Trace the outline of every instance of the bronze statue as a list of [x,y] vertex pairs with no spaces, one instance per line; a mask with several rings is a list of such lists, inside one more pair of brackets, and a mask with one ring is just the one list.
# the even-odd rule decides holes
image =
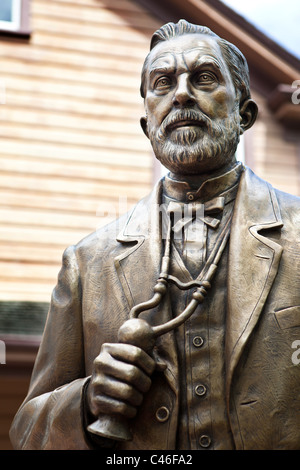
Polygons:
[[247,62],[238,49],[206,28],[181,20],[176,24],[168,23],[154,33],[142,73],[141,93],[144,99],[146,116],[141,119],[142,128],[151,142],[156,156],[171,172],[159,182],[149,196],[136,205],[133,211],[66,250],[51,304],[43,338],[34,369],[28,394],[13,422],[10,435],[13,445],[18,449],[226,449],[300,449],[300,367],[292,361],[293,342],[300,339],[300,199],[277,190],[236,160],[235,154],[240,135],[254,124],[258,108],[251,98]]

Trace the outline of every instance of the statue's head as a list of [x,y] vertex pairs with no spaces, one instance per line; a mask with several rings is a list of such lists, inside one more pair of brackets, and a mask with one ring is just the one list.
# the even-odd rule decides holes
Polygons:
[[257,116],[257,107],[250,94],[248,65],[245,58],[237,47],[213,33],[210,29],[180,20],[177,24],[168,23],[154,33],[151,42],[150,51],[144,63],[142,73],[141,94],[144,99],[146,116],[141,119],[142,128],[150,140],[156,156],[171,172],[182,174],[196,174],[215,170],[233,162],[240,135],[252,126]]

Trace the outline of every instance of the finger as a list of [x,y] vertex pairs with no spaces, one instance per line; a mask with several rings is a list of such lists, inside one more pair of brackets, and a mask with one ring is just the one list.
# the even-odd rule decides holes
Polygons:
[[154,359],[148,354],[140,348],[135,346],[126,344],[118,343],[111,343],[103,345],[103,349],[116,359],[130,363],[135,365],[140,368],[148,375],[152,375],[156,365]]
[[119,414],[124,416],[128,418],[134,418],[137,413],[137,408],[129,404],[111,397],[108,397],[104,395],[100,395],[102,396],[97,396],[93,398],[92,411],[95,417],[102,413],[105,414]]
[[162,362],[156,350],[154,349],[152,354],[154,361],[155,359],[156,365],[156,370],[160,372],[164,372],[167,368],[167,364],[164,362]]
[[151,379],[141,369],[134,365],[126,362],[120,361],[114,358],[107,353],[102,353],[97,359],[94,364],[96,373],[95,375],[98,375],[100,379],[103,383],[110,378],[113,378],[125,383],[129,384],[135,388],[142,393],[144,393],[148,391],[151,385]]
[[156,364],[156,370],[160,372],[164,372],[167,368],[167,364],[159,361],[157,361]]
[[138,406],[142,403],[143,399],[143,394],[130,385],[126,383],[122,382],[111,377],[109,377],[102,380],[95,380],[93,383],[94,394],[99,395],[105,395],[112,398],[121,400],[133,405],[134,406]]

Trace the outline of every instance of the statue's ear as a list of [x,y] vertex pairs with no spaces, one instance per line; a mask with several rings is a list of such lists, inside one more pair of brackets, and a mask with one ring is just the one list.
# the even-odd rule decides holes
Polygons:
[[140,122],[142,128],[145,135],[149,138],[148,130],[147,127],[148,127],[147,124],[147,118],[145,117],[141,117]]
[[242,133],[252,127],[252,126],[256,120],[258,112],[258,108],[256,102],[251,99],[246,99],[248,100],[244,101],[240,109],[240,121],[241,133]]

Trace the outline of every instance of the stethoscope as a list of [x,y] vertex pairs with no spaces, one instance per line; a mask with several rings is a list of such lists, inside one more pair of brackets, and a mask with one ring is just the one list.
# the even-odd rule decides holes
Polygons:
[[188,290],[193,288],[197,288],[192,294],[192,298],[183,312],[176,317],[162,325],[152,327],[155,337],[157,337],[179,326],[189,318],[194,312],[199,304],[203,302],[207,294],[207,292],[211,287],[211,282],[214,276],[229,236],[232,217],[232,212],[221,231],[209,256],[196,280],[189,281],[184,283],[174,276],[169,273],[170,269],[171,250],[173,238],[173,214],[170,213],[164,252],[161,263],[160,275],[153,289],[154,294],[152,298],[133,307],[129,314],[129,319],[136,319],[144,311],[152,309],[158,306],[162,301],[168,289],[169,283],[173,283],[181,290]]
[[[122,343],[130,344],[138,347],[149,353],[153,350],[157,337],[162,335],[178,327],[186,321],[195,311],[198,305],[204,301],[208,291],[211,287],[211,282],[217,268],[229,236],[232,217],[232,213],[218,236],[216,243],[204,266],[196,280],[184,283],[174,276],[170,275],[170,266],[171,250],[173,238],[173,219],[174,214],[170,213],[164,252],[161,263],[160,275],[153,289],[154,294],[152,298],[133,307],[130,312],[128,320],[120,327],[118,334],[118,341]],[[162,301],[168,289],[169,283],[173,283],[181,290],[185,290],[196,288],[192,295],[192,299],[182,313],[163,324],[156,326],[152,326],[145,320],[137,317],[143,312],[157,307]],[[120,441],[127,441],[132,439],[129,421],[120,415],[109,415],[101,414],[97,421],[88,426],[88,431],[94,434]]]

